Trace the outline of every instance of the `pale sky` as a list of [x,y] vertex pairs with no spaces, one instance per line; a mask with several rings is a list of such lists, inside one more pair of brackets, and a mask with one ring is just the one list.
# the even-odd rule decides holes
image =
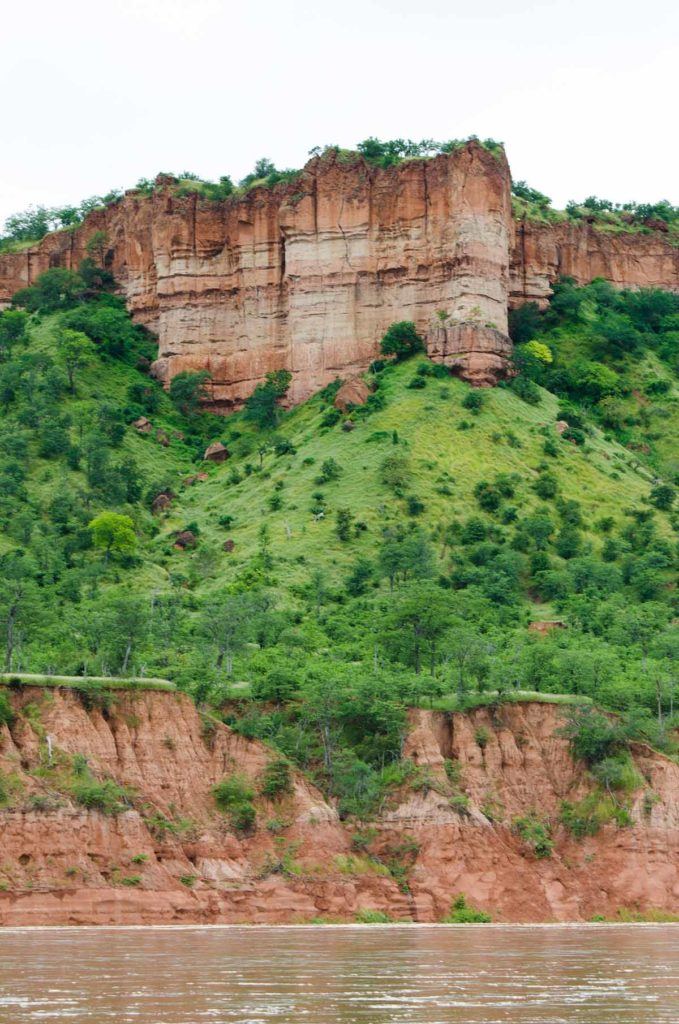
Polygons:
[[504,141],[514,176],[549,194],[557,206],[593,193],[617,201],[679,201],[679,133],[677,129],[679,5],[671,0],[405,0],[256,0],[115,0],[100,5],[89,0],[16,0],[2,4],[0,46],[0,219],[31,204],[62,205],[166,171],[191,170],[206,178],[243,177],[263,155],[282,167],[303,165],[312,146],[334,143],[349,147],[367,136],[447,139],[475,134]]

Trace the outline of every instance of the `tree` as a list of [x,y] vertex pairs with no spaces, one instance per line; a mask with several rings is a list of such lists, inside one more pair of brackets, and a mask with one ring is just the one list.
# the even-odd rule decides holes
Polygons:
[[398,362],[424,349],[424,343],[417,331],[414,323],[410,321],[393,322],[384,334],[380,344],[380,352],[385,355],[393,355]]
[[652,488],[649,498],[650,502],[658,509],[667,511],[671,510],[675,500],[676,492],[672,486],[667,484],[658,484]]
[[94,352],[94,346],[86,334],[64,327],[59,333],[57,339],[57,348],[65,367],[71,392],[75,395],[75,373],[84,368],[92,359]]
[[22,342],[26,339],[26,329],[28,321],[28,314],[21,310],[7,310],[0,314],[0,362],[5,361],[11,357],[13,349],[17,343]]
[[245,402],[245,417],[261,430],[275,429],[279,420],[279,402],[287,394],[292,378],[291,372],[285,370],[267,372],[265,382],[256,386],[253,392]]
[[436,665],[439,642],[451,621],[450,599],[437,587],[431,584],[410,584],[386,622],[391,630],[391,646],[408,663],[412,665],[416,674],[420,673],[424,655],[428,656],[432,675]]
[[107,561],[112,553],[123,555],[134,553],[137,541],[132,520],[127,516],[113,512],[107,511],[101,513],[89,522],[88,526],[95,547],[103,550]]
[[31,312],[51,312],[56,310],[69,308],[84,294],[85,286],[83,279],[74,271],[65,268],[55,267],[40,274],[34,284],[15,293],[12,298],[13,305],[22,307]]
[[536,340],[530,340],[524,347],[524,351],[533,358],[544,364],[551,364],[553,361],[553,355],[551,349],[545,344]]
[[336,518],[336,532],[339,539],[344,542],[351,540],[351,533],[354,517],[350,509],[346,508],[337,509]]
[[111,660],[111,667],[122,675],[127,673],[134,653],[140,643],[148,634],[150,615],[149,603],[139,595],[115,594],[100,601],[94,621],[90,626],[98,646]]
[[172,378],[169,391],[171,400],[184,416],[191,417],[198,413],[202,401],[207,397],[206,390],[206,384],[210,379],[209,371],[183,371]]
[[11,553],[0,559],[0,634],[3,638],[5,648],[4,671],[12,671],[14,654],[20,638],[20,629],[29,625],[36,620],[38,613],[38,592],[33,577],[32,567],[25,556]]
[[541,326],[541,314],[537,303],[529,302],[509,312],[509,333],[512,340],[515,344],[519,344],[530,341],[539,331]]
[[254,617],[261,608],[261,603],[254,594],[223,593],[207,605],[201,617],[201,629],[217,650],[216,664],[218,669],[224,664],[226,675],[232,676],[234,655],[241,650],[251,635]]
[[462,699],[467,688],[468,677],[479,675],[487,653],[487,646],[473,628],[464,624],[456,625],[446,633],[444,645],[446,654],[455,667],[458,697]]

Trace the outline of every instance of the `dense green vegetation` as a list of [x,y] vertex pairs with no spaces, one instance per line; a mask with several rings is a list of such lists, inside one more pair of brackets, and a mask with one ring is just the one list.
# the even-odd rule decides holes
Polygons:
[[549,197],[528,185],[525,181],[516,181],[511,184],[514,214],[518,218],[555,223],[570,220],[591,223],[600,230],[612,232],[641,232],[662,231],[673,245],[679,244],[679,208],[664,200],[654,203],[639,203],[635,202],[615,203],[592,195],[579,202],[573,201],[568,202],[564,211],[554,209]]
[[[224,420],[200,411],[201,374],[181,375],[168,395],[147,375],[153,340],[131,322],[106,283],[86,268],[66,280],[49,271],[0,318],[0,640],[5,673],[167,677],[231,726],[276,748],[278,756],[262,785],[272,799],[289,786],[289,763],[301,767],[338,800],[342,813],[370,816],[396,786],[427,787],[432,782],[400,755],[408,705],[450,708],[500,702],[529,691],[547,700],[595,703],[620,712],[621,734],[591,755],[589,729],[602,723],[581,716],[570,739],[613,806],[626,785],[627,744],[638,737],[673,752],[677,653],[676,606],[676,438],[677,298],[663,293],[617,293],[600,281],[581,289],[562,281],[547,312],[525,307],[513,316],[519,374],[509,386],[477,393],[423,356],[406,322],[391,332],[367,379],[373,392],[365,405],[342,414],[333,406],[336,382],[290,413],[280,410],[290,375],[270,374],[241,413]],[[227,777],[215,790],[215,801],[238,830],[251,827],[253,794],[238,777]],[[538,856],[549,854],[549,836],[539,821],[523,819],[514,826]],[[201,461],[209,441],[223,441],[231,456],[220,466]],[[565,809],[574,830],[590,828],[587,808]],[[73,791],[117,806],[116,793],[90,795],[87,776]],[[453,778],[447,797],[463,811],[466,799]],[[556,622],[543,636],[529,625]]]

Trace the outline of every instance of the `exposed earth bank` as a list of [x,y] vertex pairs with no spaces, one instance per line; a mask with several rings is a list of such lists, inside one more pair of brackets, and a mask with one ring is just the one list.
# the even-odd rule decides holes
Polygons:
[[[417,787],[406,786],[383,807],[366,850],[356,851],[356,826],[340,821],[335,809],[299,774],[291,792],[274,801],[256,795],[257,827],[245,836],[233,830],[226,815],[217,810],[211,790],[226,774],[244,773],[257,791],[273,752],[200,715],[186,695],[156,692],[118,693],[108,706],[97,707],[74,691],[25,687],[9,691],[16,715],[0,732],[0,763],[9,796],[0,814],[0,925],[203,923],[292,923],[316,920],[354,920],[363,910],[380,910],[394,918],[430,922],[443,919],[458,894],[491,914],[494,922],[581,921],[627,909],[636,912],[679,910],[679,766],[647,748],[636,747],[633,758],[644,783],[629,797],[630,826],[604,825],[597,834],[577,840],[558,823],[562,802],[578,803],[594,786],[584,767],[571,759],[567,740],[559,735],[563,720],[559,706],[533,702],[457,715],[414,710],[405,752],[419,767]],[[131,794],[131,807],[115,815],[81,808],[67,795],[76,755],[84,756],[94,777],[114,780]],[[541,860],[517,830],[515,819],[529,815],[552,823],[553,853]]]

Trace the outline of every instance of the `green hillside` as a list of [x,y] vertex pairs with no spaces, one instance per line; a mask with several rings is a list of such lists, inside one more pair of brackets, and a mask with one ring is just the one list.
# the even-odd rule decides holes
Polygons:
[[[346,812],[364,813],[381,790],[412,769],[399,760],[406,708],[413,703],[450,708],[537,692],[547,699],[597,703],[624,713],[627,731],[671,750],[676,680],[676,582],[677,298],[664,293],[618,294],[601,282],[581,289],[563,281],[547,313],[526,306],[513,316],[518,376],[507,386],[476,392],[419,353],[399,362],[378,361],[366,377],[372,392],[365,405],[341,414],[333,405],[339,381],[288,413],[264,385],[265,418],[255,405],[225,421],[195,409],[201,377],[184,376],[167,396],[147,374],[154,342],[131,323],[106,280],[60,279],[52,289],[49,279],[16,300],[29,311],[0,314],[0,632],[6,673],[169,678],[238,729],[271,743],[339,797]],[[221,465],[201,461],[207,444],[220,438],[231,454]],[[134,426],[139,417],[149,418],[149,434]]]

